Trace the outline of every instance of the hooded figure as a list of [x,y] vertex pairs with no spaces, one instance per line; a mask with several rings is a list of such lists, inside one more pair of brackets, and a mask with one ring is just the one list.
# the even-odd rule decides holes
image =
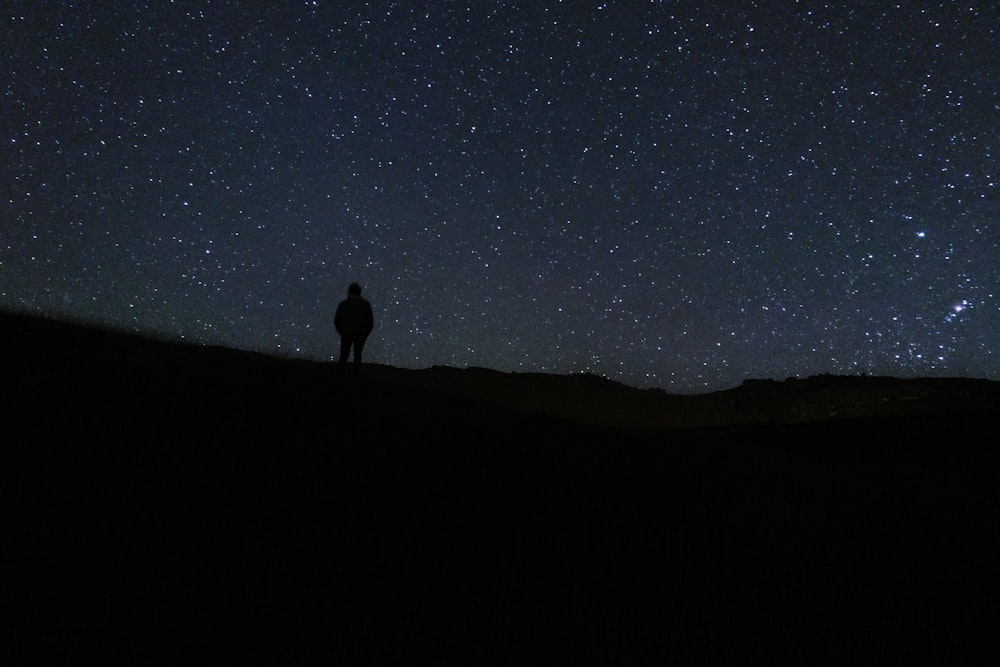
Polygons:
[[363,347],[367,338],[373,330],[374,322],[372,307],[368,301],[361,297],[361,286],[357,283],[351,283],[348,289],[348,297],[338,304],[335,316],[335,328],[341,339],[339,364],[341,368],[345,367],[353,349],[354,372],[359,372],[361,368]]

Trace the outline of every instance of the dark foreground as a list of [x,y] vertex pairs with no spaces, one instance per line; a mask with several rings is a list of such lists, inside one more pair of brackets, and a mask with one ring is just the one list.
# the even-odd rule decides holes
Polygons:
[[[993,664],[1000,653],[1000,556],[995,386],[950,383],[943,393],[962,402],[887,409],[870,398],[850,399],[841,379],[823,380],[824,411],[838,418],[804,419],[803,386],[753,385],[754,394],[663,399],[675,427],[650,427],[628,410],[647,399],[591,379],[585,392],[566,378],[513,378],[484,371],[411,371],[368,366],[360,376],[338,376],[329,365],[279,361],[222,350],[193,350],[9,318],[3,322],[5,444],[0,459],[5,519],[2,552],[4,601],[16,620],[3,626],[0,657],[2,664],[130,664],[554,665]],[[883,379],[911,406],[932,394]],[[514,409],[517,396],[533,395],[537,410]],[[599,418],[596,395],[618,419]],[[559,409],[562,393],[582,412]],[[853,409],[830,409],[833,395]]]

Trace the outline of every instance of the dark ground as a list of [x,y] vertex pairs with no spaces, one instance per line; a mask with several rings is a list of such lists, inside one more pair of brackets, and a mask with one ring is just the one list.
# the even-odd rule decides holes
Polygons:
[[1000,549],[995,428],[1000,404],[997,382],[824,377],[782,382],[749,382],[729,392],[689,398],[631,389],[596,378],[504,374],[482,369],[407,370],[368,365],[359,377],[338,375],[333,367],[212,348],[188,348],[14,316],[0,317],[6,443],[0,453],[5,521],[1,554],[3,600],[15,619],[0,630],[0,664],[129,664],[552,665],[995,664],[1000,651]]

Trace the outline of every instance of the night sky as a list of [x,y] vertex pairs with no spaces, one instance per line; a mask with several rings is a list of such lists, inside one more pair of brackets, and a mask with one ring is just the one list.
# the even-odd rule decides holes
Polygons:
[[749,377],[783,379],[821,374],[1000,377],[1000,15],[993,1],[939,2],[414,2],[5,2],[2,11],[0,307],[294,358],[332,360],[339,350],[332,314],[352,281],[360,283],[377,316],[365,361],[407,368],[482,366],[508,372],[588,373],[680,394],[730,389]]

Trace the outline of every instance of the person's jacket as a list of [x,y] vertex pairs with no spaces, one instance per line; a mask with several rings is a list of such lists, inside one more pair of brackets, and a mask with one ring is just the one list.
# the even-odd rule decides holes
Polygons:
[[339,303],[335,316],[335,327],[338,334],[342,335],[367,337],[373,329],[374,323],[372,308],[367,300],[359,296],[352,295]]

